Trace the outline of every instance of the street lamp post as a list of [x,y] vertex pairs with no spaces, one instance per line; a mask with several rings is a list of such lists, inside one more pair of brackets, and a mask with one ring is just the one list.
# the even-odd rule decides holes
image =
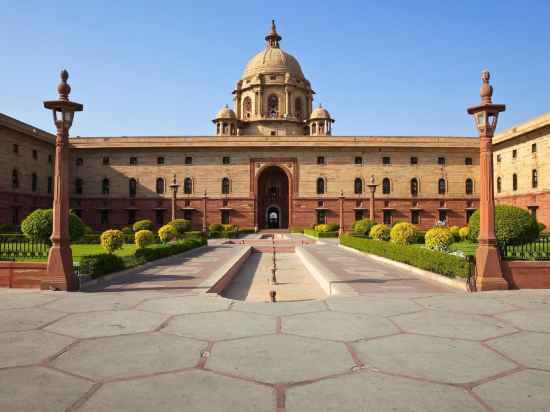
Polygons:
[[341,236],[344,232],[344,228],[343,230],[344,224],[344,197],[343,190],[340,191],[339,202],[339,228],[338,235]]
[[476,252],[476,267],[477,271],[476,290],[487,290],[508,289],[508,284],[503,275],[498,247],[495,232],[495,207],[493,177],[493,157],[492,140],[497,123],[499,113],[505,111],[505,105],[492,104],[493,87],[489,84],[490,75],[488,71],[483,71],[481,75],[482,83],[480,91],[481,101],[480,105],[468,108],[468,113],[474,116],[475,123],[480,135],[480,199],[479,203],[480,221],[480,226],[478,239],[479,245]]
[[370,220],[374,221],[375,219],[375,192],[378,185],[376,182],[375,177],[374,175],[371,175],[369,182],[367,185],[369,187],[370,193],[369,217]]
[[171,211],[171,219],[173,222],[176,218],[176,200],[178,189],[178,185],[176,180],[176,176],[174,173],[172,183],[170,186],[172,192]]
[[207,224],[207,192],[205,189],[203,197],[203,210],[202,227],[202,231],[206,236],[208,227]]
[[78,280],[73,271],[73,265],[72,254],[70,246],[69,229],[69,168],[70,156],[68,139],[69,135],[69,130],[72,125],[75,112],[83,111],[83,105],[69,100],[71,89],[67,81],[70,74],[64,69],[60,74],[61,82],[58,86],[58,100],[44,101],[44,108],[52,110],[56,133],[56,148],[54,176],[53,212],[51,241],[52,245],[49,251],[47,267],[47,276],[41,282],[41,289],[65,290],[72,291],[79,289]]

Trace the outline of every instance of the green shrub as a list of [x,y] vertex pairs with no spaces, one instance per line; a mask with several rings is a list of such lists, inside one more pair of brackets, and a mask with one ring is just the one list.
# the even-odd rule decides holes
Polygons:
[[402,222],[395,225],[391,228],[390,235],[390,240],[394,243],[404,245],[413,243],[416,237],[416,230],[414,226],[410,223]]
[[331,223],[327,224],[323,224],[315,225],[314,230],[321,233],[332,232],[337,232],[339,229],[339,225],[334,223]]
[[[48,241],[52,233],[52,224],[53,216],[52,209],[36,209],[27,216],[21,223],[21,231],[29,238],[38,241]],[[86,228],[83,222],[78,216],[71,212],[69,214],[69,234],[71,241],[76,241],[80,239],[84,236]]]
[[100,238],[100,234],[96,233],[92,234],[85,234],[82,238],[77,241],[71,243],[78,244],[100,244],[101,242]]
[[140,259],[144,259],[146,261],[151,261],[187,251],[188,250],[205,244],[204,239],[188,239],[184,241],[180,241],[168,244],[154,245],[150,247],[136,250],[135,254],[136,258]]
[[80,260],[80,272],[83,274],[87,274],[93,277],[98,277],[110,273],[125,269],[125,264],[122,258],[113,254],[97,254],[95,255],[83,256]]
[[143,248],[150,245],[155,242],[155,238],[154,233],[148,230],[141,230],[135,233],[135,243],[138,248]]
[[426,232],[425,239],[425,243],[426,247],[432,250],[437,250],[442,252],[447,251],[449,246],[453,243],[454,238],[450,230],[443,226],[436,226]]
[[199,240],[203,242],[206,242],[206,238],[203,232],[199,231],[189,231],[185,233],[185,239]]
[[221,232],[223,231],[223,227],[222,225],[218,223],[213,223],[215,224],[210,224],[208,228],[209,232]]
[[184,237],[184,233],[190,231],[192,228],[191,221],[184,219],[175,219],[167,223],[172,226],[176,229],[176,230],[178,238],[182,238]]
[[380,240],[384,240],[386,241],[390,239],[390,229],[387,225],[381,224],[375,224],[371,229],[369,233],[369,237],[373,239]]
[[158,235],[162,243],[166,243],[171,241],[177,238],[177,231],[172,225],[168,224],[161,227],[158,232]]
[[238,231],[239,234],[251,234],[256,233],[256,230],[253,228],[239,228]]
[[141,219],[143,220],[139,220],[134,223],[132,228],[134,233],[135,233],[141,230],[148,230],[152,232],[154,232],[155,228],[151,220],[145,219]]
[[469,235],[469,227],[467,226],[465,226],[459,229],[459,236],[460,240],[464,241],[464,240],[468,239]]
[[414,239],[413,243],[420,244],[424,244],[425,242],[425,238],[426,232],[417,230],[416,233],[415,239]]
[[[537,221],[530,215],[528,211],[518,207],[510,205],[497,205],[495,209],[496,237],[499,242],[506,242],[512,245],[532,242],[539,237],[539,227]],[[480,220],[479,210],[476,210],[469,220],[469,239],[476,242],[479,235],[479,218]]]
[[396,220],[392,222],[391,227],[392,228],[396,225],[402,223],[409,223],[403,220]]
[[298,227],[291,227],[290,230],[291,233],[304,233],[304,228]]
[[14,225],[6,224],[0,224],[0,234],[13,233],[17,230],[16,229]]
[[109,253],[111,254],[115,251],[122,248],[124,244],[124,235],[120,230],[112,229],[111,230],[107,230],[102,233],[100,239],[102,247]]
[[339,238],[341,244],[358,250],[387,258],[446,276],[451,277],[468,277],[469,271],[469,264],[467,260],[458,256],[436,251],[429,250],[416,245],[400,245],[389,242],[381,242],[369,239],[355,237],[345,234]]
[[459,233],[460,227],[458,226],[451,226],[449,229],[451,233],[453,236],[455,242],[460,240],[460,236]]
[[377,223],[373,220],[367,219],[362,219],[354,222],[353,227],[353,231],[356,233],[363,235],[369,235],[371,228]]

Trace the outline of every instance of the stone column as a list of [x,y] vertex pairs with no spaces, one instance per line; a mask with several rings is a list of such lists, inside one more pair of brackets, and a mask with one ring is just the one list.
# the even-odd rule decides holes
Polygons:
[[369,187],[370,193],[369,215],[369,219],[374,221],[375,219],[375,195],[376,187],[378,186],[375,182],[374,175],[372,175],[370,179],[370,183],[366,185]]
[[340,237],[344,232],[344,197],[343,190],[340,191],[339,202],[339,229],[338,233]]
[[203,196],[203,210],[202,229],[203,233],[206,234],[207,232],[208,227],[207,224],[207,194],[206,189]]
[[173,180],[173,181],[170,187],[172,191],[171,210],[171,219],[172,221],[176,219],[176,199],[178,188],[178,186],[176,180],[176,176],[174,173]]

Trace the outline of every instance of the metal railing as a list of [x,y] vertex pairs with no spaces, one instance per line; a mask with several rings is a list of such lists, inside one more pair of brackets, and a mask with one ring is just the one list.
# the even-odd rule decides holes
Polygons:
[[42,258],[47,257],[50,246],[49,243],[42,241],[34,241],[29,239],[23,235],[15,234],[8,235],[0,235],[0,260],[11,260],[19,258]]
[[499,247],[502,259],[509,260],[550,260],[550,238],[546,237],[542,237],[532,242],[518,245],[511,245],[506,242],[500,242]]

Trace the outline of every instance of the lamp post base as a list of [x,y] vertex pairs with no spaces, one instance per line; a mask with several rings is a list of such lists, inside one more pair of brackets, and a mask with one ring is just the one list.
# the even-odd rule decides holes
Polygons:
[[480,245],[476,252],[476,266],[477,272],[476,285],[477,291],[496,290],[505,290],[509,289],[508,281],[504,278],[501,266],[499,251],[497,247],[493,245]]
[[77,277],[74,273],[73,268],[72,252],[69,246],[62,247],[60,246],[52,246],[49,251],[47,270],[47,277],[41,281],[41,289],[46,290],[53,290],[74,291],[78,290],[78,281]]

